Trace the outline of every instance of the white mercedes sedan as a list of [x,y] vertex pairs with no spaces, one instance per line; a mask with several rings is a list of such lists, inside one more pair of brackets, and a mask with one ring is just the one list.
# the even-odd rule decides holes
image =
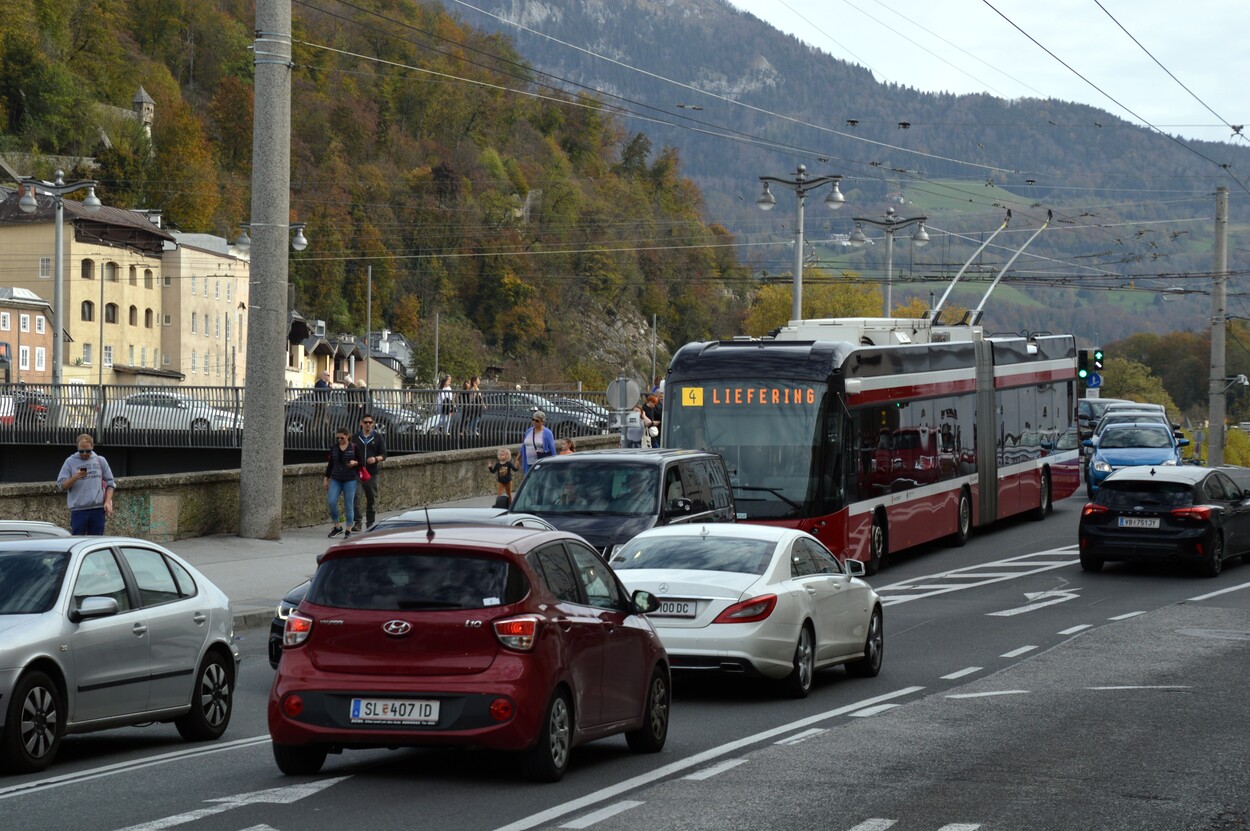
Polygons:
[[658,597],[662,607],[649,615],[666,648],[674,671],[702,671],[761,676],[781,682],[786,694],[799,698],[809,695],[816,670],[843,663],[851,676],[872,677],[880,672],[883,654],[883,617],[879,596],[861,578],[863,565],[854,560],[841,564],[816,538],[800,530],[748,524],[692,524],[659,527],[639,534],[618,550],[610,563],[629,590],[645,589]]

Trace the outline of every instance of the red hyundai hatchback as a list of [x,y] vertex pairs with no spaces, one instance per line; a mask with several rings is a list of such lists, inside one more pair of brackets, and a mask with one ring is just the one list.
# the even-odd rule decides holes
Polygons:
[[645,613],[658,608],[658,601],[646,591],[630,595],[594,549],[572,533],[509,527],[462,527],[368,535],[330,548],[323,557],[306,597],[286,621],[283,654],[270,696],[268,718],[276,764],[286,774],[311,774],[320,770],[328,753],[346,749],[415,746],[477,747],[521,752],[524,773],[537,781],[556,781],[564,774],[573,746],[623,732],[631,750],[657,753],[666,741],[670,703],[670,677],[666,653]]

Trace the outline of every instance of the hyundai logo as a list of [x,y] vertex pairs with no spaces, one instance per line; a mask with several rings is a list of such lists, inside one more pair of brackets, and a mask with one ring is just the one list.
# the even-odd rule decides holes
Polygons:
[[383,630],[385,634],[394,637],[401,637],[409,633],[412,629],[412,625],[406,621],[398,620],[391,620],[382,625]]

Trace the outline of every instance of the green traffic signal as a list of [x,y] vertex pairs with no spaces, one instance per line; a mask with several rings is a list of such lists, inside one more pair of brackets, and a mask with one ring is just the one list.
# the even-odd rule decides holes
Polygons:
[[1089,351],[1083,349],[1078,351],[1078,365],[1077,374],[1079,379],[1085,379],[1089,373]]
[[1093,351],[1093,363],[1095,371],[1101,371],[1104,366],[1104,353],[1103,349],[1099,348]]

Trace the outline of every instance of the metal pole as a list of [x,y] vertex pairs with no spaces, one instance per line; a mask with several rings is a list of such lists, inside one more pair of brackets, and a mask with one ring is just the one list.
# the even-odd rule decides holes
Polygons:
[[63,374],[63,335],[64,329],[63,306],[64,301],[63,294],[64,271],[63,254],[63,197],[57,194],[54,198],[54,284],[53,288],[54,296],[53,305],[54,331],[52,365],[52,384],[58,388],[62,384]]
[[885,228],[887,252],[886,267],[885,302],[884,315],[885,319],[891,317],[892,301],[892,267],[893,253],[894,231],[892,227]]
[[1226,405],[1225,392],[1228,386],[1225,376],[1226,369],[1225,342],[1226,337],[1228,200],[1228,190],[1226,186],[1218,186],[1216,197],[1212,306],[1211,359],[1209,398],[1208,459],[1207,466],[1218,466],[1224,463]]
[[373,387],[369,378],[369,355],[371,348],[372,318],[372,268],[370,264],[367,269],[367,319],[366,342],[364,365],[365,366],[364,381],[367,387]]
[[651,378],[653,383],[656,376],[656,355],[657,349],[656,326],[656,315],[653,313],[652,326],[652,345]]
[[104,328],[105,312],[104,273],[103,268],[98,276],[100,283],[100,298],[97,310],[99,323],[98,362],[99,369],[98,374],[99,398],[103,403],[103,380],[104,358]]
[[275,449],[284,447],[284,371],[288,317],[287,309],[290,166],[291,0],[256,0],[254,101],[251,274],[247,364],[242,452],[244,459],[270,459],[269,463],[244,464],[240,472],[240,537],[279,540],[282,531],[283,467],[273,456]]
[[[795,244],[795,259],[793,283],[793,295],[791,321],[802,320],[802,278],[804,233],[803,235],[805,191],[800,187],[796,191],[796,221]],[[797,178],[803,178],[801,173]]]
[[435,312],[435,330],[434,377],[435,386],[439,386],[440,373],[439,352],[439,313]]

